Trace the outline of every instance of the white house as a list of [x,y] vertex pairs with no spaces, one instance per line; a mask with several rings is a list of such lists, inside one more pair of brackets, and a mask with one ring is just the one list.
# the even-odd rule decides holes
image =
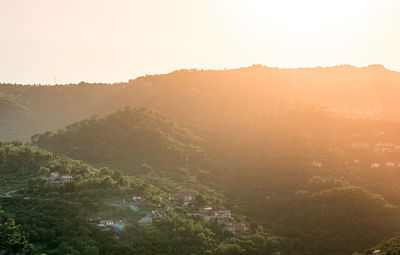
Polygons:
[[395,165],[395,163],[393,162],[386,162],[385,165],[387,167],[394,167]]
[[101,220],[99,224],[97,225],[101,227],[106,227],[114,225],[114,221],[112,220]]
[[54,179],[52,180],[57,179],[60,177],[60,173],[57,171],[53,172],[51,172],[50,177],[50,179]]
[[380,164],[375,162],[376,163],[371,163],[370,167],[373,168],[379,168],[380,166]]
[[153,215],[149,213],[147,214],[146,215],[146,216],[142,218],[137,222],[140,224],[149,224],[151,223],[153,218],[152,216]]
[[374,255],[378,255],[382,252],[379,250],[375,250],[371,253]]
[[132,200],[135,202],[141,201],[142,199],[142,197],[140,196],[132,196]]
[[73,178],[73,176],[71,175],[62,175],[61,178],[63,181],[68,180],[72,180]]
[[218,216],[221,218],[231,218],[231,214],[230,210],[219,210],[218,212]]
[[322,167],[322,163],[318,161],[314,160],[313,159],[312,165],[316,167],[321,168]]

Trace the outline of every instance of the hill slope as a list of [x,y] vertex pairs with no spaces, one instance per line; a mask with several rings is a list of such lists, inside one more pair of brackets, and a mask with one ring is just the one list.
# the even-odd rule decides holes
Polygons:
[[198,145],[202,141],[186,129],[177,125],[173,122],[150,110],[125,108],[125,110],[116,112],[102,118],[94,117],[70,125],[65,130],[61,130],[56,133],[50,132],[33,136],[32,139],[33,143],[44,148],[57,152],[64,153],[72,157],[81,159],[97,165],[114,167],[127,170],[131,174],[140,174],[140,166],[144,163],[157,168],[161,168],[166,171],[171,171],[178,167],[192,166],[204,160],[204,154]]
[[400,121],[400,112],[397,106],[397,96],[400,91],[400,74],[377,65],[361,68],[350,66],[341,66],[322,68],[281,69],[256,66],[223,71],[209,70],[181,70],[166,74],[140,77],[127,83],[111,84],[90,84],[84,83],[61,86],[32,86],[0,85],[0,91],[4,96],[17,98],[27,106],[29,114],[22,123],[7,119],[15,132],[9,135],[4,128],[0,128],[0,136],[8,139],[28,139],[32,134],[57,129],[95,114],[108,114],[126,106],[151,108],[166,114],[170,118],[191,123],[208,130],[218,128],[240,130],[240,127],[248,126],[254,117],[262,114],[280,101],[294,99],[327,107],[339,113],[350,116],[382,118]]

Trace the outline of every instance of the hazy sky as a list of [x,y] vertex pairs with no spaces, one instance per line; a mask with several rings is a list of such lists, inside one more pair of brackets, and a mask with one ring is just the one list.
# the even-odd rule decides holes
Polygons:
[[55,75],[58,83],[86,81],[93,82],[112,82],[123,81],[145,74],[163,73],[183,68],[219,69],[261,64],[271,66],[287,67],[350,64],[361,66],[372,64],[384,64],[388,69],[400,70],[400,0],[394,0],[292,0],[269,1],[265,0],[129,0],[0,0],[0,82],[53,84]]

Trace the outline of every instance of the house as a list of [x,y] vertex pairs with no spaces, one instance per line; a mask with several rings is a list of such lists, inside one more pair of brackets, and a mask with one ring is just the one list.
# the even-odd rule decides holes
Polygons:
[[194,202],[195,198],[193,195],[189,194],[187,194],[177,193],[176,196],[178,199],[178,200],[183,201],[183,205],[188,207],[189,203]]
[[381,152],[384,153],[388,153],[393,152],[393,149],[391,148],[383,147],[385,148],[381,148]]
[[165,216],[165,213],[162,211],[151,211],[151,213],[147,213],[145,217],[141,218],[138,222],[140,224],[145,224],[143,225],[151,224],[154,218],[161,218]]
[[71,175],[62,175],[61,178],[62,181],[71,180],[73,179],[73,176]]
[[142,200],[142,197],[140,196],[132,196],[132,201],[137,202],[138,202]]
[[383,143],[381,142],[374,145],[377,147],[393,147],[394,145],[395,144],[388,142],[390,143]]
[[218,213],[218,217],[221,218],[231,218],[231,214],[230,210],[219,210]]
[[378,255],[382,252],[379,250],[375,250],[371,253],[374,255]]
[[361,162],[357,159],[355,159],[354,158],[353,163],[358,164]]
[[327,181],[325,177],[319,176],[313,176],[313,177],[309,179],[309,183],[312,184],[318,184],[325,183]]
[[50,177],[50,179],[54,180],[59,178],[60,177],[60,173],[57,171],[53,172],[51,172]]
[[395,165],[395,163],[393,162],[386,162],[385,165],[387,167],[394,167]]
[[142,218],[137,222],[140,224],[142,224],[146,225],[152,223],[152,218],[153,220],[152,214],[148,213],[147,215],[146,213],[146,216]]
[[297,196],[305,195],[309,193],[309,191],[304,189],[302,189],[298,190],[295,194]]
[[101,227],[106,227],[114,225],[114,221],[112,220],[100,220],[99,224],[97,225]]
[[244,233],[248,231],[249,230],[248,226],[244,223],[236,223],[235,225],[234,223],[235,232],[238,233]]
[[375,162],[376,163],[371,163],[370,167],[373,168],[379,168],[380,166],[380,164]]
[[321,168],[322,167],[322,163],[318,161],[314,160],[313,159],[312,165],[316,167]]
[[351,147],[357,149],[368,149],[370,145],[366,143],[358,142],[350,144]]
[[218,217],[218,212],[213,210],[212,211],[212,207],[204,207],[202,208],[201,208],[197,211],[189,213],[187,213],[187,216],[197,216],[201,217],[204,221],[209,221]]
[[156,211],[152,211],[151,213],[153,218],[160,218],[165,216],[165,213],[162,211],[154,210]]

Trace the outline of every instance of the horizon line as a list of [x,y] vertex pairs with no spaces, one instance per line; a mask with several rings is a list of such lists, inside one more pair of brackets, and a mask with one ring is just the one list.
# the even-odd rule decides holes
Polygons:
[[83,80],[79,82],[61,83],[52,84],[36,83],[24,83],[0,82],[0,85],[28,86],[54,86],[75,85],[82,84],[80,83],[95,84],[114,85],[124,83],[128,83],[137,79],[142,78],[149,76],[153,76],[166,75],[181,71],[230,71],[243,69],[248,68],[260,67],[264,68],[282,70],[295,70],[308,69],[329,68],[346,67],[350,67],[359,69],[370,68],[378,67],[386,70],[392,72],[400,73],[400,70],[391,69],[386,66],[382,64],[372,64],[359,66],[350,64],[327,65],[327,66],[320,65],[312,66],[298,66],[294,67],[286,66],[271,66],[260,64],[254,64],[247,66],[236,67],[214,68],[209,69],[199,68],[185,68],[175,69],[171,71],[162,73],[163,72],[139,75],[126,81],[102,82],[91,82]]

